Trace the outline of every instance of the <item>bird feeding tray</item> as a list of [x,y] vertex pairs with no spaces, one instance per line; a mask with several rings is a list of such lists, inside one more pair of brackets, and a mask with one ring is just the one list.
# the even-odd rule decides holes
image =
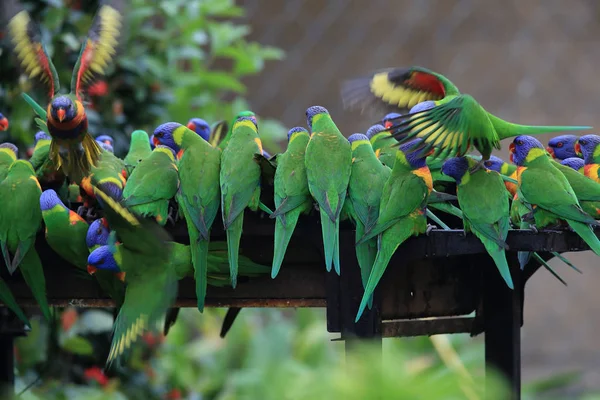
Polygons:
[[[342,222],[340,229],[341,276],[325,270],[321,229],[317,218],[310,215],[301,217],[288,247],[282,268],[276,279],[266,276],[239,281],[236,289],[229,287],[209,287],[205,304],[210,307],[327,307],[327,331],[339,333],[349,346],[361,339],[380,341],[382,337],[412,336],[466,332],[476,335],[485,331],[486,362],[504,373],[511,383],[515,399],[520,394],[520,329],[522,318],[524,284],[540,265],[532,261],[520,272],[516,251],[536,251],[545,259],[551,258],[550,252],[582,251],[589,248],[574,232],[511,230],[508,235],[508,259],[516,290],[510,290],[497,272],[496,266],[477,238],[458,229],[448,230],[435,229],[428,234],[411,238],[399,247],[376,290],[373,309],[367,311],[357,324],[354,320],[362,294],[362,285],[354,248],[355,236],[351,223]],[[115,306],[113,301],[101,291],[97,283],[54,253],[39,234],[36,246],[44,267],[48,301],[52,306],[101,307]],[[246,211],[240,252],[258,264],[270,265],[273,257],[274,221],[265,214]],[[9,277],[3,265],[0,270],[20,305],[35,307],[36,303],[29,289],[18,273]],[[181,281],[176,307],[196,307],[195,285],[191,277]],[[173,226],[166,226],[176,242],[188,243],[186,224],[180,221]],[[226,240],[222,229],[217,222],[213,229],[211,240]],[[8,381],[9,367],[0,369],[1,380]],[[4,330],[0,337],[15,336],[10,331]],[[2,340],[5,346],[12,346],[12,341]]]

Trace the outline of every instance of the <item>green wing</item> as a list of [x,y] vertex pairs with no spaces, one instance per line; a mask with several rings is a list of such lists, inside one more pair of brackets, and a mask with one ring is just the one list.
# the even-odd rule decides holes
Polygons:
[[579,201],[600,201],[600,184],[595,181],[564,165],[563,165],[553,160],[551,162],[553,166],[557,168],[565,177],[567,179]]
[[155,202],[155,201],[168,200],[174,197],[177,191],[179,182],[178,172],[175,167],[163,166],[155,166],[141,171],[141,165],[136,168],[125,186],[123,193],[124,203],[127,207]]

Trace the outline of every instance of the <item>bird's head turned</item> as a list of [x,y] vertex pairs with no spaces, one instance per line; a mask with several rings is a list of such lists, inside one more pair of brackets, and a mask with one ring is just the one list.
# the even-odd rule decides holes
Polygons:
[[435,107],[436,105],[435,101],[429,100],[417,104],[411,108],[409,114],[413,114],[429,110]]
[[42,131],[39,131],[35,134],[34,139],[34,144],[37,144],[39,141],[44,140],[51,140],[51,138],[46,132]]
[[575,135],[561,135],[553,138],[549,140],[548,145],[546,149],[554,159],[563,160],[570,157],[576,157],[577,155],[576,149],[575,149],[577,141],[579,137]]
[[17,146],[11,143],[7,142],[0,144],[0,152],[8,154],[13,160],[13,161],[16,160],[18,154],[18,150]]
[[100,135],[96,137],[96,141],[99,142],[109,144],[110,146],[114,146],[114,139],[109,135]]
[[86,244],[88,248],[92,248],[96,246],[103,246],[108,244],[108,240],[110,232],[106,219],[102,218],[96,220],[91,223],[88,229],[86,236]]
[[62,95],[55,98],[51,101],[50,106],[50,112],[52,119],[62,123],[66,123],[72,121],[77,116],[78,112],[78,107],[77,102],[72,100],[69,96]]
[[209,124],[204,120],[200,118],[191,118],[187,124],[187,128],[195,132],[206,141],[208,142],[210,137],[211,129]]
[[55,191],[51,189],[48,189],[41,193],[40,200],[40,205],[41,211],[46,211],[50,210],[57,205],[61,205],[63,209],[68,211],[68,209],[62,202]]
[[251,111],[247,110],[245,110],[238,113],[235,118],[236,120],[240,117],[248,117],[252,119],[256,124],[257,122],[257,118],[255,113]]
[[310,135],[308,131],[305,128],[301,127],[294,127],[289,130],[287,135],[288,141],[288,143],[292,141],[293,139],[302,135],[310,136],[308,135]]
[[6,131],[9,127],[9,121],[1,112],[0,114],[0,131]]
[[321,106],[310,106],[306,111],[307,125],[312,132],[312,127],[313,123],[318,116],[326,115],[330,115],[327,109]]
[[491,155],[489,159],[484,162],[484,167],[490,170],[495,171],[501,173],[502,168],[505,163],[505,161],[498,157],[493,155]]
[[248,126],[249,127],[253,127],[255,131],[258,131],[258,126],[256,118],[253,116],[239,116],[235,121],[232,128],[233,129],[239,126],[244,125]]
[[348,140],[351,145],[352,150],[354,150],[360,146],[363,145],[368,144],[370,147],[370,142],[368,137],[365,135],[361,133],[355,133],[348,137]]
[[391,127],[402,115],[401,114],[392,112],[385,115],[381,122],[381,123],[386,129]]
[[96,140],[96,141],[101,148],[105,151],[112,153],[114,153],[114,149],[113,146],[108,143]]
[[600,155],[600,146],[598,146],[600,143],[600,136],[591,134],[589,135],[585,135],[580,137],[575,144],[575,151],[583,156],[585,163],[593,163],[593,159]]
[[420,146],[422,139],[418,138],[407,142],[399,146],[399,155],[397,151],[397,157],[402,155],[405,157],[406,161],[412,169],[416,169],[421,168],[426,166],[426,158],[433,153],[434,149],[430,150],[428,153],[424,153],[422,148]]
[[385,125],[378,124],[371,126],[365,133],[369,140],[373,139],[373,137],[382,132],[386,132],[386,128],[383,126]]
[[585,166],[585,161],[582,159],[578,157],[570,157],[561,161],[560,163],[573,169],[576,171],[578,171]]
[[467,173],[470,167],[469,160],[465,157],[453,157],[446,160],[442,166],[441,171],[443,174],[453,178],[459,185]]
[[[183,135],[175,135],[175,131],[179,128],[184,127],[180,124],[175,122],[170,122],[159,125],[156,129],[153,134],[153,139],[154,146],[162,145],[170,147],[175,151],[179,151]],[[175,140],[179,138],[179,142]]]
[[99,247],[92,251],[88,257],[87,266],[87,270],[89,274],[94,274],[98,269],[103,270],[110,271],[116,273],[122,272],[117,263],[111,250],[111,246],[104,245]]
[[511,154],[510,157],[511,162],[518,166],[524,166],[524,163],[531,161],[541,156],[547,156],[547,152],[541,142],[532,136],[521,135],[516,137],[510,145],[509,150]]

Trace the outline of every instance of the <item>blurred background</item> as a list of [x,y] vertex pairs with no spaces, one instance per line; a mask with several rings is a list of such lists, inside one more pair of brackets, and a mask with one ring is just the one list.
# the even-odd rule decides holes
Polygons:
[[[315,104],[326,106],[345,136],[364,131],[382,116],[360,115],[343,111],[339,93],[341,82],[382,67],[420,65],[448,76],[464,92],[475,96],[486,109],[503,119],[526,124],[561,124],[598,125],[596,95],[600,90],[595,66],[600,60],[600,4],[592,0],[507,0],[495,3],[472,0],[353,0],[234,1],[230,0],[131,0],[121,51],[113,70],[91,90],[91,132],[115,136],[117,154],[125,153],[129,134],[138,127],[149,131],[167,119],[184,123],[196,115],[212,122],[231,119],[239,110],[252,109],[260,117],[260,129],[267,151],[277,152],[289,126],[305,125],[304,109]],[[387,356],[382,370],[353,370],[352,379],[339,374],[344,357],[341,343],[329,342],[321,310],[288,311],[268,310],[244,311],[225,342],[217,337],[223,310],[211,310],[200,317],[196,310],[188,310],[161,347],[155,345],[163,339],[149,337],[126,370],[110,380],[100,371],[103,361],[96,355],[110,337],[110,314],[99,310],[80,314],[66,309],[58,327],[36,325],[31,335],[18,341],[19,390],[34,384],[22,397],[79,398],[162,398],[225,399],[338,398],[368,398],[369,377],[382,374],[389,398],[476,398],[465,393],[460,374],[447,368],[429,338],[384,340]],[[595,303],[600,300],[596,284],[600,279],[596,258],[587,252],[567,255],[584,272],[582,276],[552,261],[569,285],[566,289],[545,271],[539,271],[527,285],[522,338],[522,359],[526,395],[530,398],[592,398],[600,388],[600,351],[596,334],[600,329]],[[98,1],[70,0],[24,1],[42,27],[43,38],[66,87],[83,38],[89,26]],[[0,111],[10,119],[11,129],[0,133],[0,141],[13,140],[24,153],[34,140],[33,113],[19,95],[24,90],[43,103],[44,92],[37,83],[21,78],[6,44],[0,47]],[[480,378],[483,363],[482,340],[456,334],[450,338],[474,380]],[[496,154],[507,159],[507,149]],[[0,40],[7,37],[1,24]]]

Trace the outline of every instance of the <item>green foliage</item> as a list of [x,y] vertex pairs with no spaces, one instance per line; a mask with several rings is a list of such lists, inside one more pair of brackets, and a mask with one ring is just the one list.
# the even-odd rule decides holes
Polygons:
[[[119,55],[106,77],[106,95],[99,85],[99,94],[90,96],[91,105],[88,109],[90,130],[94,135],[109,134],[116,138],[115,151],[122,155],[126,150],[130,133],[137,128],[151,132],[158,124],[169,121],[185,123],[192,117],[201,117],[212,123],[224,119],[228,121],[239,111],[250,108],[243,96],[246,91],[243,78],[261,71],[266,61],[283,58],[282,50],[247,41],[250,27],[230,19],[243,16],[243,8],[236,6],[233,0],[165,0],[158,2],[151,0],[132,0],[128,5]],[[79,52],[80,45],[90,26],[92,17],[97,5],[96,1],[85,2],[71,0],[67,8],[59,1],[50,1],[41,5],[37,2],[29,1],[33,18],[41,23],[42,35],[59,74],[63,91],[68,91],[71,73]],[[0,136],[1,141],[10,139],[20,145],[32,143],[36,128],[33,122],[33,111],[19,95],[24,90],[45,107],[47,100],[43,85],[20,78],[6,39],[0,51],[0,109],[11,120],[10,137]],[[274,121],[260,120],[261,134],[265,136],[265,148],[273,152],[279,150],[277,142],[285,139],[286,129]]]

